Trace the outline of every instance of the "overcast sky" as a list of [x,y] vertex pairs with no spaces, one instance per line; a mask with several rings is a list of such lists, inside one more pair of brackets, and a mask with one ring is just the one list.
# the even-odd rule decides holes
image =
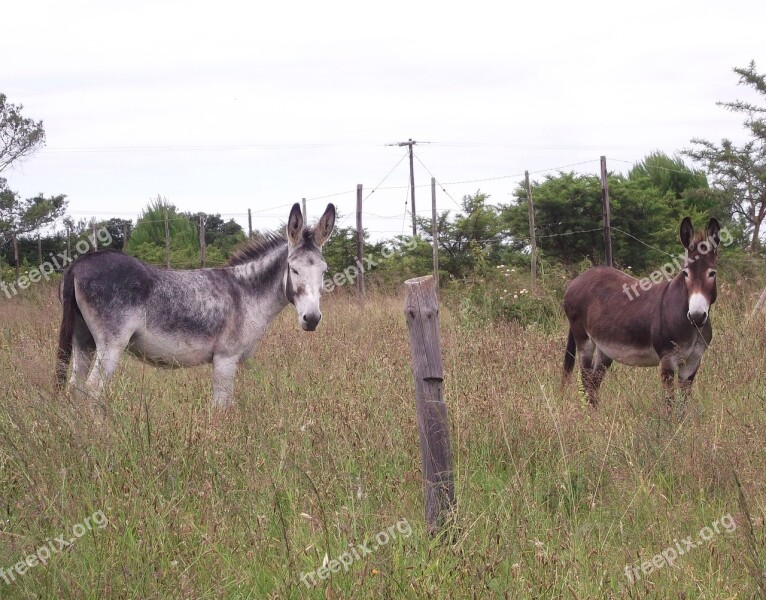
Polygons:
[[[742,119],[715,105],[716,101],[754,97],[747,88],[738,87],[732,68],[755,60],[760,72],[766,71],[766,4],[761,0],[718,2],[460,2],[327,2],[67,1],[5,3],[0,41],[0,90],[15,104],[23,103],[25,116],[44,120],[47,148],[2,175],[24,196],[65,193],[74,217],[135,217],[151,198],[161,194],[182,210],[224,213],[246,226],[246,209],[253,209],[255,228],[272,228],[285,219],[291,203],[307,197],[309,218],[316,218],[332,199],[352,225],[357,182],[365,185],[365,196],[390,172],[381,188],[365,201],[365,225],[377,238],[407,231],[410,217],[404,218],[409,174],[407,159],[392,170],[407,149],[385,145],[412,139],[429,143],[416,146],[415,184],[428,186],[432,173],[445,187],[436,197],[439,209],[455,208],[462,195],[482,189],[497,203],[507,203],[525,168],[541,179],[545,170],[581,162],[572,170],[597,173],[599,155],[606,154],[610,170],[624,170],[655,148],[674,154],[694,137],[743,139]],[[418,212],[430,215],[430,189],[417,187]]]

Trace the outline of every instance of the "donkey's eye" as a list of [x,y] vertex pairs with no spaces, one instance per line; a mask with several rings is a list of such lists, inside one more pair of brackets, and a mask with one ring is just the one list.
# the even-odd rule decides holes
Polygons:
[[710,270],[708,274],[709,277],[714,278],[716,275],[716,271],[714,270]]
[[290,266],[290,271],[295,275],[299,275],[299,274],[297,270],[291,267]]
[[689,276],[689,274],[687,270],[683,270],[682,273],[685,278],[688,278]]

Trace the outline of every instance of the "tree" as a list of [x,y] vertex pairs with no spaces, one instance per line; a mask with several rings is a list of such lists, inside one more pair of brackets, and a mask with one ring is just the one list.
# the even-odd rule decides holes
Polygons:
[[[198,230],[189,220],[187,215],[181,213],[161,195],[152,200],[137,221],[128,241],[127,253],[147,262],[165,265],[165,217],[167,213],[171,255],[171,265],[178,267],[193,267],[199,265],[199,247]],[[222,257],[218,255],[212,256],[208,251],[208,258],[211,265],[222,261]]]
[[[602,226],[601,182],[599,176],[560,172],[554,175],[546,175],[544,180],[532,182],[538,248],[543,258],[552,259],[571,268],[584,259],[593,265],[604,264],[604,240]],[[666,249],[675,244],[680,200],[676,199],[675,192],[655,188],[648,177],[639,176],[640,168],[632,178],[617,174],[608,174],[612,213],[614,261],[619,267],[640,270],[658,263],[664,255],[648,246]],[[511,247],[524,251],[529,245],[527,191],[523,185],[515,191],[516,203],[503,208],[503,218],[512,237]],[[649,246],[637,243],[636,237]]]
[[[738,100],[731,102],[718,102],[719,105],[733,112],[746,114],[744,125],[752,138],[742,145],[738,145],[726,138],[717,143],[701,138],[691,139],[694,148],[684,150],[684,154],[703,164],[713,179],[713,186],[723,192],[728,198],[732,217],[740,222],[750,235],[749,252],[755,252],[759,249],[763,223],[766,218],[766,120],[762,115],[766,114],[766,108],[742,101]],[[766,76],[757,73],[755,63],[751,62],[748,67],[733,69],[740,77],[738,84],[751,86],[760,94],[766,96]]]
[[5,94],[0,93],[0,173],[17,161],[36,152],[45,143],[45,134],[42,121],[35,121],[21,116],[22,105],[17,106],[8,102]]
[[193,227],[198,228],[201,215],[205,218],[205,241],[208,248],[213,247],[219,249],[225,257],[230,256],[233,250],[239,245],[246,240],[246,236],[242,227],[232,218],[225,222],[220,214],[190,213],[182,213],[188,217]]
[[[457,279],[463,278],[472,273],[479,272],[488,265],[499,262],[501,244],[504,240],[503,225],[498,208],[488,203],[490,196],[477,190],[476,194],[463,196],[461,203],[461,211],[452,219],[449,210],[437,215],[439,234],[439,268]],[[420,235],[430,243],[432,239],[432,219],[419,217],[417,222]],[[423,265],[432,263],[430,245],[416,246],[415,252],[422,254]]]
[[[41,194],[33,198],[21,200],[18,194],[7,187],[7,181],[0,177],[0,238],[12,237],[16,243],[18,236],[36,231],[43,226],[53,222],[64,213],[67,203],[65,194],[46,198]],[[16,278],[18,281],[19,265],[18,248],[14,245],[14,262],[16,269]]]

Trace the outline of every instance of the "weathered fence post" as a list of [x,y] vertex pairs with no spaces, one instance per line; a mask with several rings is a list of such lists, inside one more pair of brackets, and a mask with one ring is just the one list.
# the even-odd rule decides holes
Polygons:
[[761,310],[766,303],[766,288],[764,288],[749,318],[754,318]]
[[12,234],[12,242],[14,258],[15,268],[15,282],[18,287],[20,275],[19,272],[20,268],[19,261],[18,240],[15,230]]
[[438,292],[439,284],[439,251],[438,246],[439,242],[438,237],[438,223],[436,205],[436,181],[433,176],[431,180],[432,206],[432,248],[433,258],[434,280],[434,286]]
[[426,523],[429,531],[433,536],[446,523],[454,507],[454,491],[447,408],[442,395],[443,371],[440,342],[438,301],[433,275],[406,280],[405,315],[409,333],[416,395],[417,419],[420,442],[422,468],[424,480]]
[[601,174],[602,196],[602,209],[603,225],[605,244],[605,264],[609,267],[613,267],[612,243],[611,238],[610,209],[610,201],[608,185],[608,176],[605,156],[600,156]]
[[360,298],[364,298],[366,294],[363,264],[364,240],[364,232],[362,224],[363,188],[363,184],[357,184],[356,222],[356,257],[358,273],[357,274],[357,290]]
[[169,210],[165,209],[164,216],[164,225],[165,247],[166,265],[169,270],[171,261],[171,248],[169,228],[169,220],[168,211]]
[[531,260],[531,279],[533,290],[536,290],[537,266],[537,254],[536,237],[534,215],[534,207],[529,176],[529,172],[525,170],[525,185],[527,193],[528,205],[528,212],[530,236]]
[[206,267],[206,216],[202,213],[200,213],[199,218],[199,232],[200,254],[201,267],[204,268]]

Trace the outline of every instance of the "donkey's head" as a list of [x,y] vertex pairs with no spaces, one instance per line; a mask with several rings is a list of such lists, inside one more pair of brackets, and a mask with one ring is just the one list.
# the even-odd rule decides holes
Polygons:
[[716,219],[711,218],[704,232],[695,233],[690,218],[685,216],[680,227],[680,235],[682,243],[686,250],[686,256],[682,272],[687,292],[688,304],[687,316],[690,321],[699,326],[703,325],[709,317],[710,308],[715,301],[717,295],[716,272],[717,249],[720,243],[720,225]]
[[336,214],[334,205],[329,203],[319,222],[312,228],[305,228],[300,205],[296,203],[292,207],[286,228],[288,247],[287,267],[285,275],[285,291],[288,301],[295,306],[300,326],[307,331],[315,331],[321,319],[320,297],[323,286],[323,275],[327,267],[322,257],[321,249],[332,233]]

